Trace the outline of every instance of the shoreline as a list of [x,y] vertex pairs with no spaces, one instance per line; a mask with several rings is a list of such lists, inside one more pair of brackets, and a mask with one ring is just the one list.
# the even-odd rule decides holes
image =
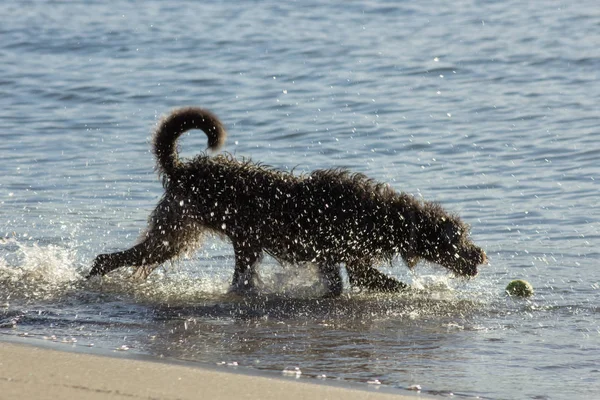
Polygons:
[[8,398],[33,399],[107,399],[116,400],[125,399],[182,400],[203,398],[212,399],[283,399],[289,400],[304,399],[356,400],[363,399],[384,400],[388,399],[413,400],[417,398],[434,398],[418,392],[411,394],[395,393],[400,390],[387,387],[361,385],[349,382],[321,381],[275,375],[271,376],[260,371],[228,369],[215,366],[188,363],[176,360],[164,360],[136,355],[108,354],[104,351],[74,347],[62,349],[54,343],[32,343],[22,338],[0,337],[0,393]]

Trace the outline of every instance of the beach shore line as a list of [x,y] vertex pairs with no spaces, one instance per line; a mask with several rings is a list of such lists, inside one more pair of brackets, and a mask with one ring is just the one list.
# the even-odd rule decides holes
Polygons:
[[300,399],[387,400],[413,400],[417,398],[430,398],[416,393],[414,397],[368,387],[364,389],[312,382],[302,379],[270,377],[208,368],[127,358],[58,350],[19,343],[0,341],[0,399],[40,400],[47,399],[109,399],[113,400],[150,399],[157,400],[218,399],[278,399],[293,400]]

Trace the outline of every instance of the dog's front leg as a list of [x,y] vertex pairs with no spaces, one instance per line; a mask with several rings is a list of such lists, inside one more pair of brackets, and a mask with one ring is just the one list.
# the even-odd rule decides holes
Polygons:
[[323,264],[318,266],[327,287],[328,291],[327,297],[336,297],[340,296],[343,290],[343,284],[339,265],[333,264]]
[[409,286],[395,279],[384,274],[369,264],[357,262],[351,262],[346,265],[349,278],[350,284],[357,287],[375,291],[386,292],[398,292],[404,290]]
[[255,288],[255,267],[262,258],[263,254],[262,250],[259,246],[253,245],[246,241],[242,240],[238,240],[233,243],[235,258],[235,268],[232,283],[231,291],[236,292],[246,292]]

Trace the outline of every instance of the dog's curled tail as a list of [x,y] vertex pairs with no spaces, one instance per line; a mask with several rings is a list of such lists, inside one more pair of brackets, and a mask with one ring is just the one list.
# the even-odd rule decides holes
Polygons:
[[208,138],[208,149],[213,150],[217,150],[224,143],[226,136],[226,131],[218,117],[209,111],[201,108],[191,107],[187,107],[174,110],[171,114],[162,119],[157,128],[153,138],[154,152],[157,159],[157,167],[160,174],[165,178],[172,177],[178,167],[181,163],[179,159],[176,142],[180,135],[189,130],[198,129],[204,131]]

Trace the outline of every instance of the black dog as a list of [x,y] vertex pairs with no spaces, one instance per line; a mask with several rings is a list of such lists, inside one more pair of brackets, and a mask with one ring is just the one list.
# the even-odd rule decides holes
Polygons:
[[421,259],[437,263],[462,276],[476,276],[478,265],[486,262],[486,253],[468,239],[469,228],[457,216],[448,214],[438,204],[420,201],[409,195],[395,192],[385,184],[377,183],[361,174],[339,169],[315,171],[308,175],[294,175],[247,161],[236,160],[230,155],[209,156],[202,154],[186,162],[179,160],[176,143],[181,134],[192,129],[201,129],[207,134],[209,150],[216,150],[223,144],[226,134],[224,127],[214,114],[199,108],[183,108],[175,111],[161,122],[154,136],[154,151],[165,190],[165,194],[149,218],[149,228],[138,244],[125,251],[98,255],[89,276],[104,274],[123,266],[137,267],[136,275],[146,277],[161,263],[197,248],[204,233],[214,233],[231,239],[235,254],[235,268],[232,285],[234,291],[254,288],[255,268],[265,251],[281,262],[316,262],[332,297],[342,293],[340,265],[345,264],[351,285],[381,291],[398,291],[404,289],[406,285],[379,272],[373,265],[400,255],[411,269]]

